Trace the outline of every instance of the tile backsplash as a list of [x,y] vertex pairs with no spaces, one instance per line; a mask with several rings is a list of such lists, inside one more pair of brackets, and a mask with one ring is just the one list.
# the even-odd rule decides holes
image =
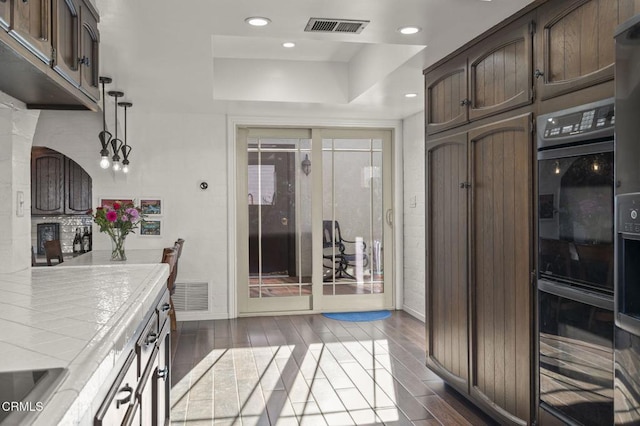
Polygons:
[[[32,216],[31,221],[31,243],[37,255],[37,225],[44,223],[60,223],[60,239],[63,254],[73,254],[73,244],[76,228],[91,227],[93,222],[91,215],[60,215],[58,216]],[[39,257],[44,257],[40,255]]]

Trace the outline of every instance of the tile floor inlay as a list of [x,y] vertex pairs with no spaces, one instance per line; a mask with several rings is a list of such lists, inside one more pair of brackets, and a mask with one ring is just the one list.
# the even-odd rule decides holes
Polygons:
[[315,315],[244,318],[228,320],[181,322],[172,338],[173,353],[171,425],[469,425],[489,425],[493,422],[446,385],[425,366],[425,341],[424,324],[403,312],[395,311],[390,319],[371,322],[342,322]]

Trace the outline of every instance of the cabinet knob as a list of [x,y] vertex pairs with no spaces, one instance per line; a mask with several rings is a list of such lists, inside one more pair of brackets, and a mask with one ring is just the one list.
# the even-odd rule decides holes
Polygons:
[[121,406],[127,404],[131,401],[131,397],[133,393],[133,388],[132,388],[127,384],[117,392],[120,393],[118,394],[123,393],[127,395],[119,399],[116,399],[116,406],[117,410]]
[[145,344],[148,346],[156,343],[158,336],[156,333],[150,333],[145,340]]
[[169,367],[167,366],[166,366],[162,369],[158,369],[157,372],[157,377],[161,379],[166,380],[168,376],[169,371]]
[[461,99],[460,104],[461,106],[465,106],[470,105],[470,100],[466,98],[462,100]]
[[78,61],[79,65],[86,65],[88,68],[90,65],[90,61],[89,57],[85,56],[81,57],[83,58],[78,58]]
[[544,76],[544,73],[538,69],[537,68],[534,72],[534,77],[537,79],[542,76]]

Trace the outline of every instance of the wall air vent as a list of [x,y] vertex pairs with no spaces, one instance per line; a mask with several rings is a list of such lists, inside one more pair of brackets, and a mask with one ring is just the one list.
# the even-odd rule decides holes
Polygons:
[[176,285],[175,293],[172,297],[177,312],[200,311],[209,311],[209,285],[205,282],[190,282],[186,283],[180,282],[176,282],[175,287]]
[[350,33],[354,33],[359,34],[367,25],[371,21],[361,20],[331,19],[318,18],[311,18],[308,22],[305,29],[306,32],[327,32]]

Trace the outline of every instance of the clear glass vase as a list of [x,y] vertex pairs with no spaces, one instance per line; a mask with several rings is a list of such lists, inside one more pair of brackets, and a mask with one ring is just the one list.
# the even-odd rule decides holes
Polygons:
[[125,242],[126,234],[122,234],[120,229],[116,228],[112,230],[111,238],[112,246],[111,261],[127,261],[125,250]]

